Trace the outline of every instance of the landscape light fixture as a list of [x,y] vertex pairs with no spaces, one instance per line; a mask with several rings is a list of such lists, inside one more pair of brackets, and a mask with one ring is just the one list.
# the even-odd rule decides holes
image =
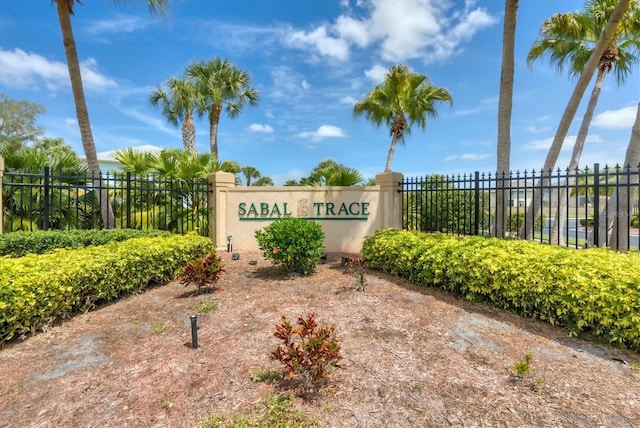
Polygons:
[[228,235],[227,238],[227,252],[231,252],[233,248],[232,241],[232,235]]
[[197,331],[198,330],[197,323],[197,315],[191,315],[190,318],[191,324],[192,342],[192,346],[193,350],[198,348],[198,344]]

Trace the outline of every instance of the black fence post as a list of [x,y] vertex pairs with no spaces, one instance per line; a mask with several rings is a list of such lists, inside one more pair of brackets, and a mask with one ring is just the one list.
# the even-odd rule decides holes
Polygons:
[[479,231],[480,227],[479,226],[480,204],[480,174],[478,170],[474,174],[474,235],[479,235]]
[[43,214],[43,230],[47,231],[49,227],[49,218],[50,212],[49,195],[51,186],[50,185],[50,167],[45,165],[44,171],[44,175],[43,179],[44,181],[44,188],[43,193],[44,191],[43,209],[44,213]]
[[[600,241],[599,238],[599,226],[600,210],[599,205],[600,193],[599,182],[600,180],[599,163],[595,163],[594,166],[593,178],[594,182],[594,203],[593,207],[594,211],[593,220],[593,242],[595,246],[599,246]],[[587,190],[588,193],[588,187]]]
[[126,225],[127,229],[131,229],[131,193],[130,195],[131,189],[131,172],[127,172],[126,175],[126,190],[125,194],[126,202]]

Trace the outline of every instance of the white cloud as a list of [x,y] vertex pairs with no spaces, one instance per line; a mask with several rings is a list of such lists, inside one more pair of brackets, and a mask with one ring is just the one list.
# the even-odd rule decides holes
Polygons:
[[361,18],[354,17],[351,8],[337,18],[334,24],[323,24],[309,31],[298,31],[288,30],[284,36],[285,43],[294,48],[312,50],[312,54],[319,54],[343,61],[348,60],[351,46],[363,49],[375,45],[381,60],[392,62],[405,62],[410,59],[421,58],[426,62],[442,61],[459,52],[461,45],[474,37],[477,32],[498,22],[498,17],[490,15],[484,8],[472,8],[474,2],[468,1],[463,9],[451,9],[452,2],[443,2],[439,0],[404,0],[400,1],[378,0],[356,1],[355,6],[362,9]]
[[398,2],[379,0],[372,1],[371,28],[372,36],[381,42],[381,55],[384,60],[396,62],[420,56],[427,41],[431,40],[442,31],[438,12],[432,1],[414,0],[409,0]]
[[305,90],[309,90],[311,88],[311,84],[310,84],[305,80],[304,79],[301,83],[302,88]]
[[366,23],[359,21],[347,16],[341,15],[336,21],[335,27],[336,31],[340,37],[353,43],[359,47],[363,48],[369,44],[370,40]]
[[526,130],[532,133],[548,132],[550,130],[550,126],[538,127],[534,125],[529,125]]
[[483,110],[482,109],[481,107],[474,107],[474,108],[454,110],[453,115],[456,117],[461,117],[471,115],[479,112]]
[[378,64],[365,71],[365,75],[372,81],[376,84],[380,83],[383,81],[386,74],[389,69]]
[[151,19],[144,19],[140,17],[125,15],[118,15],[113,18],[89,22],[86,26],[83,31],[91,35],[111,34],[124,33],[129,33],[144,29],[153,22]]
[[[43,87],[51,91],[70,86],[67,64],[62,62],[50,60],[41,55],[16,48],[13,52],[0,49],[0,84],[16,88],[37,90]],[[119,87],[116,82],[99,72],[97,63],[94,59],[90,58],[80,64],[84,89],[99,91]]]
[[98,90],[113,88],[118,87],[117,83],[113,80],[105,76],[98,71],[98,65],[96,59],[90,58],[80,64],[81,68],[82,78],[84,87],[89,89]]
[[465,153],[467,154],[455,155],[449,156],[445,158],[445,161],[461,160],[474,161],[485,159],[490,157],[490,155],[488,154],[477,154]]
[[[534,140],[524,144],[524,150],[549,150],[553,142],[554,137],[550,137],[545,139]],[[567,136],[565,140],[561,150],[564,151],[571,149],[575,143],[577,136],[573,135],[574,136]],[[601,137],[597,134],[589,134],[586,139],[585,143],[602,143],[603,141]]]
[[264,133],[268,134],[273,133],[273,129],[270,125],[254,124],[250,124],[248,128],[249,131],[259,133]]
[[271,96],[277,98],[285,98],[290,99],[299,96],[303,93],[303,89],[299,82],[303,80],[297,72],[286,66],[271,67],[270,74],[273,84]]
[[340,104],[354,105],[357,101],[354,97],[350,96],[345,96],[339,100]]
[[604,129],[631,129],[635,120],[637,108],[636,106],[628,106],[630,107],[625,107],[618,110],[608,110],[597,115],[596,114],[591,126]]
[[344,131],[340,128],[335,126],[329,125],[321,125],[316,131],[310,132],[302,132],[295,135],[300,138],[309,138],[315,142],[320,141],[326,138],[340,138],[345,137]]
[[349,56],[349,49],[346,41],[329,35],[325,26],[320,26],[315,30],[307,33],[303,31],[297,31],[290,34],[286,37],[286,43],[293,47],[304,49],[313,48],[321,55],[343,61],[347,60]]

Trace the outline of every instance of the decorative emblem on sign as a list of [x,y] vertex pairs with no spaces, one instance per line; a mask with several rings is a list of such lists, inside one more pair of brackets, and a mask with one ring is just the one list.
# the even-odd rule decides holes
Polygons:
[[307,216],[308,206],[308,200],[305,198],[297,200],[297,216],[300,217],[305,217]]

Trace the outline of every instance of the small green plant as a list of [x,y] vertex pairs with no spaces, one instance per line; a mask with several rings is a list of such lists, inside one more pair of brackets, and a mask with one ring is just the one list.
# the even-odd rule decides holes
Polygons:
[[165,398],[162,403],[161,406],[162,409],[168,412],[173,405],[173,403],[170,398]]
[[340,368],[339,362],[342,357],[340,353],[341,347],[335,333],[335,326],[329,325],[318,325],[313,313],[306,317],[298,316],[296,327],[283,315],[281,324],[276,325],[274,336],[283,342],[276,349],[271,355],[271,359],[279,361],[285,366],[287,379],[298,378],[303,390],[303,396],[309,396],[319,391],[326,384],[330,368]]
[[532,354],[527,352],[524,357],[524,358],[515,363],[514,371],[517,376],[521,378],[526,376],[530,374],[531,368],[531,363],[533,358]]
[[344,269],[343,273],[352,275],[356,278],[357,286],[356,291],[365,291],[365,286],[367,283],[365,269],[366,265],[366,261],[360,258],[352,259],[349,258],[344,261]]
[[277,371],[272,368],[264,368],[256,371],[255,373],[251,374],[250,379],[254,382],[260,382],[269,384],[273,384],[277,383],[282,380],[283,377],[281,372]]
[[303,275],[308,275],[314,272],[321,256],[324,245],[324,233],[320,225],[316,222],[294,217],[289,217],[278,219],[263,229],[255,232],[256,239],[265,258],[269,260],[274,264],[282,267],[285,273],[289,274],[294,272]]
[[216,283],[221,275],[224,271],[222,261],[218,255],[211,253],[200,259],[197,259],[190,262],[183,266],[178,276],[180,283],[186,286],[193,284],[197,287],[197,295],[204,288],[212,285]]
[[301,412],[296,411],[293,407],[292,398],[288,395],[274,395],[267,398],[266,401],[254,409],[250,409],[246,414],[241,414],[230,420],[226,415],[220,414],[216,414],[209,417],[200,424],[199,428],[237,428],[260,427],[287,428],[312,428],[320,426],[314,420],[304,416]]
[[583,218],[579,219],[579,222],[581,226],[593,226],[594,224],[594,217],[592,216],[589,218]]
[[[507,220],[507,229],[511,232],[518,232],[520,228],[524,225],[525,219],[525,211],[518,211],[511,214]],[[539,231],[543,230],[546,222],[546,216],[542,215],[536,218],[534,225],[535,230]]]
[[164,322],[158,322],[160,323],[155,323],[151,328],[151,333],[155,335],[162,333],[166,328],[167,326],[168,325]]
[[207,313],[215,311],[218,309],[218,302],[216,301],[212,301],[208,300],[210,301],[200,301],[194,305],[194,310],[198,312],[199,313]]

